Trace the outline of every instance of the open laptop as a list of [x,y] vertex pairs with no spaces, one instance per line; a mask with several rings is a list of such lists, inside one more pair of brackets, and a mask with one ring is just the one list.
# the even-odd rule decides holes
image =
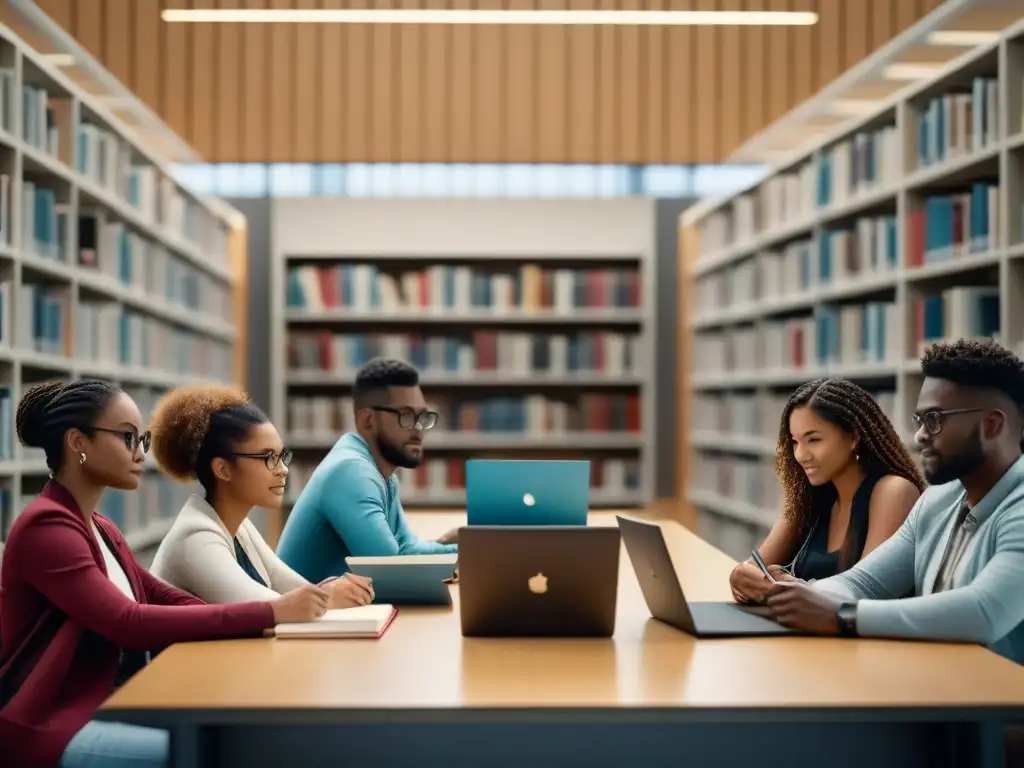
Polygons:
[[635,572],[646,603],[653,617],[699,638],[796,634],[771,618],[764,607],[749,607],[730,602],[687,602],[670,556],[663,532],[658,524],[616,516],[627,553]]
[[459,600],[462,635],[470,637],[609,637],[613,634],[616,616],[621,532],[615,527],[561,526],[467,526],[459,530]]
[[466,461],[466,490],[467,520],[469,525],[514,525],[525,526],[556,525],[561,526],[586,525],[589,505],[590,461],[558,460],[483,460]]

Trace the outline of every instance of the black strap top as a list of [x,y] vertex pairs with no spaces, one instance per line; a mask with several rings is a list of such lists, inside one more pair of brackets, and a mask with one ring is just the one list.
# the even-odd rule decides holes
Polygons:
[[242,568],[251,578],[264,587],[268,586],[245,552],[236,535],[234,538],[234,548],[237,561]]
[[854,495],[849,522],[843,544],[838,550],[828,551],[828,536],[832,509],[839,495],[832,484],[823,487],[814,504],[811,527],[793,563],[793,576],[805,580],[828,578],[849,569],[860,559],[865,546],[868,528],[870,501],[874,488],[883,475],[869,474],[864,479]]

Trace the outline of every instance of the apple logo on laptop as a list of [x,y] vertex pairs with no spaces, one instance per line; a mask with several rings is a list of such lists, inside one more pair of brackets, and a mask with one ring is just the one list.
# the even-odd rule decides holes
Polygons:
[[531,592],[535,594],[543,594],[547,592],[548,584],[548,578],[542,573],[540,572],[528,579],[528,586]]
[[535,499],[533,495],[529,493],[525,493],[523,497],[523,502],[526,506],[531,507],[535,505]]

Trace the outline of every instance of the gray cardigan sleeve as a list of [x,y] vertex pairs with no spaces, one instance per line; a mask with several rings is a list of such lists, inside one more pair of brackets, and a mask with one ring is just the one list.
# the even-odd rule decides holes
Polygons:
[[1024,516],[1009,513],[1001,519],[994,555],[970,584],[934,594],[898,600],[866,600],[859,602],[857,612],[858,633],[867,636],[973,642],[989,646],[1006,636],[1024,620],[1024,591],[1019,587],[1024,581]]
[[814,587],[828,591],[844,599],[857,601],[857,629],[860,636],[976,643],[991,645],[1003,638],[1024,620],[1024,591],[1019,587],[1024,581],[1024,515],[1011,513],[1000,517],[994,555],[970,584],[938,593],[914,597],[899,597],[911,592],[914,586],[914,534],[919,516],[922,512],[923,496],[898,532],[855,567],[845,573],[816,583]]

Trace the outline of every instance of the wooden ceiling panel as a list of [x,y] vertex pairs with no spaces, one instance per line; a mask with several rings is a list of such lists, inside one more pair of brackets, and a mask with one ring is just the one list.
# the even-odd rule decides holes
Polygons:
[[[750,137],[937,6],[939,0],[436,0],[39,0],[39,4],[208,160],[226,162],[601,162],[656,163],[719,162]],[[774,10],[810,10],[820,14],[818,26],[806,28],[744,28],[484,27],[221,24],[166,24],[159,19],[162,8],[332,8],[372,7]]]

